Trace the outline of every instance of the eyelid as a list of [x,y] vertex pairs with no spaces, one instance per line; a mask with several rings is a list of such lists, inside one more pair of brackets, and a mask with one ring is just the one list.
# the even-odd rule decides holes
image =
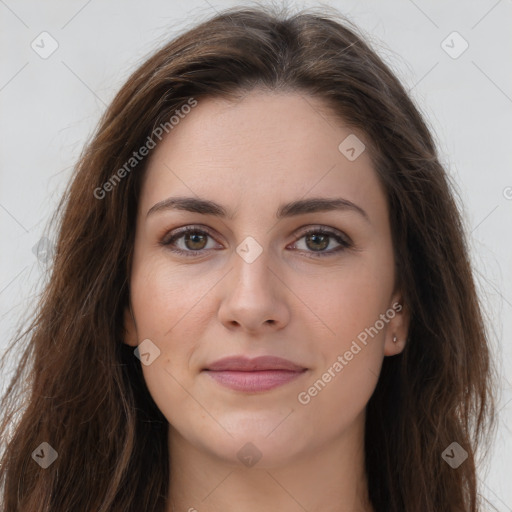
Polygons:
[[328,234],[334,237],[338,237],[343,239],[348,245],[353,243],[351,239],[347,234],[340,230],[336,228],[329,227],[324,225],[317,224],[313,224],[303,228],[299,228],[298,232],[295,232],[294,236],[299,236],[301,237],[310,233],[322,232],[323,233]]

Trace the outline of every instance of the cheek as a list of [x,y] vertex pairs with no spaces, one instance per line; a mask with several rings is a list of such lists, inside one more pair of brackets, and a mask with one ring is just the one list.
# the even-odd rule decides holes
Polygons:
[[295,276],[291,286],[299,297],[301,297],[309,309],[306,313],[317,329],[320,321],[322,334],[325,339],[325,345],[332,352],[333,347],[337,350],[342,349],[367,328],[371,327],[388,308],[393,286],[393,274],[389,258],[378,258],[372,254],[353,256],[341,265],[318,274],[305,277],[299,275]]
[[182,386],[188,387],[191,369],[189,363],[191,357],[201,341],[208,316],[204,309],[207,304],[207,292],[214,284],[213,279],[206,276],[202,280],[192,279],[191,275],[164,263],[147,261],[139,266],[137,271],[132,274],[131,290],[134,313],[137,320],[137,332],[139,341],[149,339],[157,346],[160,353],[150,365],[142,365],[143,374],[148,388],[156,403],[169,420],[170,403],[176,404],[182,402],[186,396]]
[[300,407],[308,420],[303,423],[313,436],[320,420],[326,436],[333,435],[347,427],[357,417],[363,412],[376,386],[384,355],[384,337],[387,324],[382,321],[380,315],[385,314],[387,307],[385,296],[388,291],[387,286],[379,288],[373,272],[365,272],[361,271],[341,272],[327,280],[321,292],[311,296],[322,298],[315,299],[312,308],[329,328],[328,335],[318,336],[318,330],[312,329],[309,333],[316,345],[315,350],[319,353],[318,364],[296,397]]
[[377,383],[382,359],[378,351],[361,347],[360,352],[353,355],[352,360],[342,363],[336,359],[338,355],[345,357],[343,352],[335,355],[329,365],[314,375],[311,379],[297,395],[298,411],[303,413],[302,428],[314,437],[320,430],[324,438],[335,436],[347,429],[364,411]]
[[136,313],[139,336],[153,337],[162,344],[173,338],[175,332],[182,331],[184,325],[193,330],[199,328],[204,315],[199,315],[198,311],[203,307],[202,303],[207,297],[207,293],[214,285],[218,277],[212,273],[204,273],[197,275],[193,272],[170,263],[163,258],[153,260],[149,259],[132,276],[131,288],[132,292],[132,303]]
[[393,273],[390,266],[392,260],[381,251],[380,256],[354,258],[351,263],[325,274],[320,288],[317,280],[302,282],[301,296],[311,298],[307,303],[320,319],[325,327],[320,337],[318,329],[313,326],[309,334],[315,341],[316,349],[320,355],[319,362],[303,391],[301,404],[305,406],[308,416],[320,415],[351,420],[363,410],[376,385],[384,355],[384,339],[389,319],[386,315],[393,286]]

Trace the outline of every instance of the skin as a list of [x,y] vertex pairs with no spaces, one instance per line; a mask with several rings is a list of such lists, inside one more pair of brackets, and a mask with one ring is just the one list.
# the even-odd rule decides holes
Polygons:
[[[169,451],[171,474],[168,511],[255,511],[310,512],[370,511],[364,467],[364,426],[366,405],[376,385],[383,358],[403,351],[409,321],[404,307],[305,406],[298,401],[298,394],[309,389],[350,347],[356,337],[402,298],[395,286],[394,257],[386,198],[367,151],[351,162],[337,148],[353,132],[363,143],[366,138],[329,113],[320,100],[295,93],[272,93],[254,90],[235,103],[220,99],[203,99],[169,134],[152,153],[141,191],[131,277],[131,311],[125,312],[126,343],[134,347],[147,338],[159,348],[161,354],[142,370],[151,396],[169,422]],[[247,356],[276,355],[300,364],[308,370],[295,380],[268,391],[247,393],[223,387],[200,369],[222,357],[242,354]],[[275,216],[280,204],[312,197],[345,198],[365,210],[368,219],[352,209],[307,213],[277,221]],[[171,196],[190,196],[213,200],[234,214],[231,218],[168,209],[146,216],[150,207]],[[173,242],[178,249],[203,251],[195,256],[178,255],[162,244],[177,228],[189,225],[210,229],[210,235],[186,243],[184,236]],[[332,236],[324,243],[308,239],[302,232],[309,227],[326,228],[350,237],[353,247],[332,253],[341,244]],[[248,235],[257,241],[263,252],[250,264],[235,251]],[[236,454],[249,441],[263,456],[253,467],[246,467]],[[329,255],[315,257],[321,251]]]

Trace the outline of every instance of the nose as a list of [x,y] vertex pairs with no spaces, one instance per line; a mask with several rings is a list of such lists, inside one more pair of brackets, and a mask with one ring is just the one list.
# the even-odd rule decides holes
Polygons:
[[270,260],[268,251],[264,250],[257,259],[249,263],[234,252],[233,259],[234,268],[223,281],[222,300],[218,313],[219,319],[225,327],[231,330],[238,329],[251,334],[263,333],[281,329],[288,323],[290,316],[290,310],[287,300],[288,290],[278,272],[270,266],[276,267]]

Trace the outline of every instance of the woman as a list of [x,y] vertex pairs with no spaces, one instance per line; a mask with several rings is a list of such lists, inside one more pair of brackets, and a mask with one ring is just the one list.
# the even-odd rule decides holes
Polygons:
[[[493,393],[489,349],[459,213],[427,125],[395,76],[345,19],[306,13],[290,16],[260,8],[228,10],[186,32],[153,55],[130,77],[103,116],[96,134],[83,154],[62,204],[54,267],[35,320],[25,334],[28,343],[16,375],[3,400],[3,432],[12,429],[0,466],[5,511],[237,511],[481,511],[476,474],[476,449],[493,424]],[[25,374],[31,384],[23,411],[16,416],[16,393]]]

